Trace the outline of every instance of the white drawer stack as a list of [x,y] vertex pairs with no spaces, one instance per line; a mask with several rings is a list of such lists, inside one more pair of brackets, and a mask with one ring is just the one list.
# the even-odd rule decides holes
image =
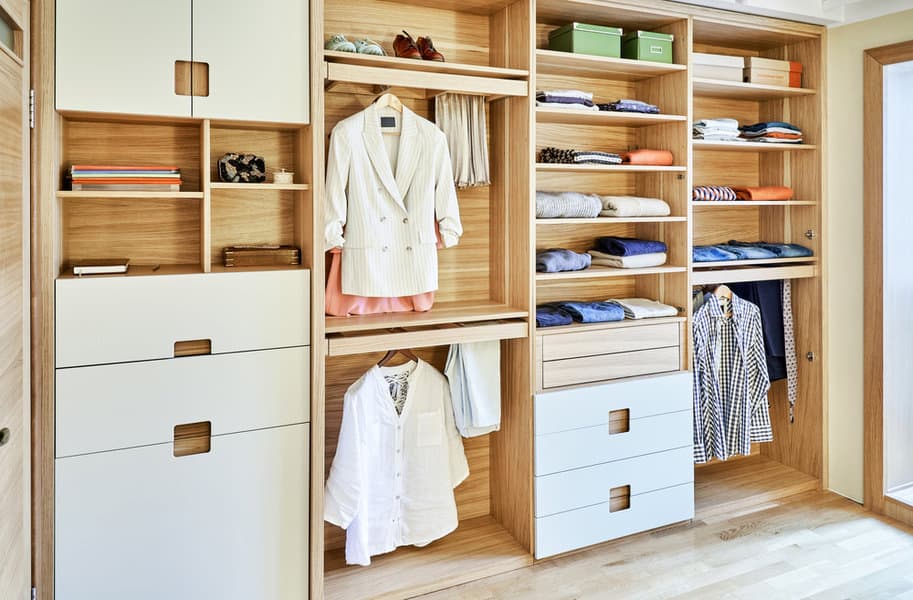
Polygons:
[[543,393],[535,397],[535,477],[536,557],[542,558],[693,518],[694,506],[693,479],[691,373],[679,372],[673,374],[626,380],[608,384]]
[[[309,273],[304,270],[283,271],[63,279],[56,285],[56,595],[67,600],[188,600],[201,598],[298,600],[307,597],[309,469]],[[211,354],[175,357],[175,344],[186,342],[196,347],[211,347]]]

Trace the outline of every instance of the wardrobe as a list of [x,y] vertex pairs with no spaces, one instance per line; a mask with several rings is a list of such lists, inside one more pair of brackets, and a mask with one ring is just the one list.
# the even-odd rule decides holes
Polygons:
[[[233,514],[282,540],[272,571],[248,554],[232,566],[236,590],[277,577],[294,583],[269,597],[327,599],[413,597],[631,535],[768,502],[825,485],[825,438],[823,256],[824,31],[822,27],[653,0],[363,0],[312,0],[303,15],[297,2],[273,0],[256,9],[271,18],[242,26],[195,0],[171,0],[167,26],[142,38],[93,18],[95,43],[54,67],[54,58],[78,39],[52,0],[33,3],[33,67],[36,92],[33,318],[35,562],[40,598],[64,598],[80,553],[78,520],[105,511],[128,525],[136,515],[116,513],[110,475],[187,485],[213,509],[200,512],[164,490],[144,513],[164,505],[181,520],[161,523],[171,536],[199,544]],[[457,191],[464,235],[458,246],[440,250],[435,304],[431,311],[343,317],[325,317],[324,184],[327,145],[332,127],[389,91],[417,115],[434,120],[434,98],[445,91],[482,96],[487,100],[491,185]],[[502,416],[500,431],[463,441],[471,475],[454,491],[460,524],[455,532],[423,548],[405,547],[373,559],[370,567],[345,566],[345,532],[323,521],[323,487],[335,453],[346,389],[390,350],[408,349],[441,371],[451,343],[500,341]],[[751,456],[694,467],[692,457],[691,302],[693,286],[781,279],[792,281],[799,392],[794,421],[789,421],[786,382],[776,382],[769,393],[774,439]],[[668,64],[548,51],[548,32],[573,21],[673,34],[673,62]],[[595,236],[645,237],[666,242],[669,260],[663,267],[536,273],[535,251],[558,246],[584,252]],[[661,197],[671,206],[669,217],[536,220],[536,189]],[[69,165],[119,163],[179,165],[185,182],[180,192],[72,192],[63,185]],[[586,301],[637,296],[676,306],[676,317],[536,329],[536,304],[571,298]],[[700,79],[691,72],[694,51],[794,60],[804,65],[802,88]],[[693,120],[729,115],[744,123],[783,120],[802,126],[802,145],[726,144],[691,140]],[[690,248],[734,239],[801,243],[814,251],[814,257],[729,264],[693,263]],[[323,50],[324,40],[337,33],[386,45],[402,29],[432,38],[447,60],[441,63]],[[637,98],[663,107],[660,115],[595,112],[571,113],[536,107],[536,89],[585,89],[605,99]],[[568,147],[670,150],[672,166],[538,164],[544,146]],[[91,95],[77,72],[121,45],[131,51],[148,44],[151,93],[129,84],[130,66],[120,86],[105,78]],[[263,37],[261,61],[271,66],[253,81],[222,84],[232,53],[202,51],[213,26],[220,41]],[[216,163],[224,153],[249,151],[265,157],[269,170],[294,170],[294,183],[249,185],[218,182]],[[789,185],[797,193],[794,201],[693,202],[692,186],[718,183],[722,175],[743,185]],[[223,246],[264,242],[299,246],[301,265],[281,268],[222,267]],[[129,275],[74,279],[67,266],[76,258],[114,255],[131,258]],[[216,575],[229,559],[216,552],[192,563],[204,571],[202,596],[227,584]],[[138,554],[158,578],[181,566],[156,548]],[[276,94],[294,95],[299,112],[278,114],[267,103]],[[259,486],[230,486],[226,465]],[[79,0],[86,8],[85,14],[107,10],[97,0]],[[117,412],[126,396],[139,412]]]

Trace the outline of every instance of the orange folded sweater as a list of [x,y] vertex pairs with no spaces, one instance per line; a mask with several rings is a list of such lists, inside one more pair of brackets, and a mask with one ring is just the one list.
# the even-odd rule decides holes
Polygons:
[[791,200],[793,197],[793,191],[790,187],[782,186],[739,187],[734,185],[732,188],[740,200]]
[[671,152],[666,150],[638,149],[623,154],[623,162],[627,164],[638,165],[665,166],[671,166],[674,162],[674,158]]

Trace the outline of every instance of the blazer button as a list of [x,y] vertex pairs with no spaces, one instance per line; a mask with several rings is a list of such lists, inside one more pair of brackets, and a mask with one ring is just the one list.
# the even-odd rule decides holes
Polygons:
[[403,218],[402,222],[403,224],[407,224],[409,221],[409,219],[407,218]]
[[384,246],[382,249],[383,252],[387,252],[388,250],[388,246]]
[[386,216],[381,216],[380,218],[380,222],[384,222],[386,220]]
[[411,251],[412,249],[412,247],[411,246],[407,246],[406,249],[407,251]]

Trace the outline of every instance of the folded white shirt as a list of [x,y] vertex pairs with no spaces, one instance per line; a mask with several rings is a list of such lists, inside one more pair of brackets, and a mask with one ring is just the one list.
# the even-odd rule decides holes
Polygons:
[[622,217],[630,218],[635,217],[653,217],[668,216],[671,212],[669,205],[662,199],[626,196],[601,196],[603,208],[599,216]]
[[588,106],[583,104],[565,103],[542,102],[537,100],[535,105],[538,107],[543,107],[565,109],[570,110],[599,111],[599,109],[596,105]]
[[565,90],[537,90],[536,95],[542,94],[554,96],[558,96],[578,98],[593,101],[593,93],[586,92],[579,90],[567,89]]
[[645,268],[665,265],[667,258],[667,254],[663,252],[659,253],[652,253],[629,256],[619,256],[607,254],[597,250],[589,250],[588,252],[592,257],[592,265],[612,267],[615,268]]
[[726,129],[734,129],[738,130],[739,124],[736,119],[726,118],[717,118],[715,119],[702,119],[694,123],[694,127],[710,127]]
[[614,302],[624,307],[626,319],[638,319],[677,316],[678,311],[675,307],[652,300],[643,298],[627,298],[623,299],[611,299],[606,301]]

